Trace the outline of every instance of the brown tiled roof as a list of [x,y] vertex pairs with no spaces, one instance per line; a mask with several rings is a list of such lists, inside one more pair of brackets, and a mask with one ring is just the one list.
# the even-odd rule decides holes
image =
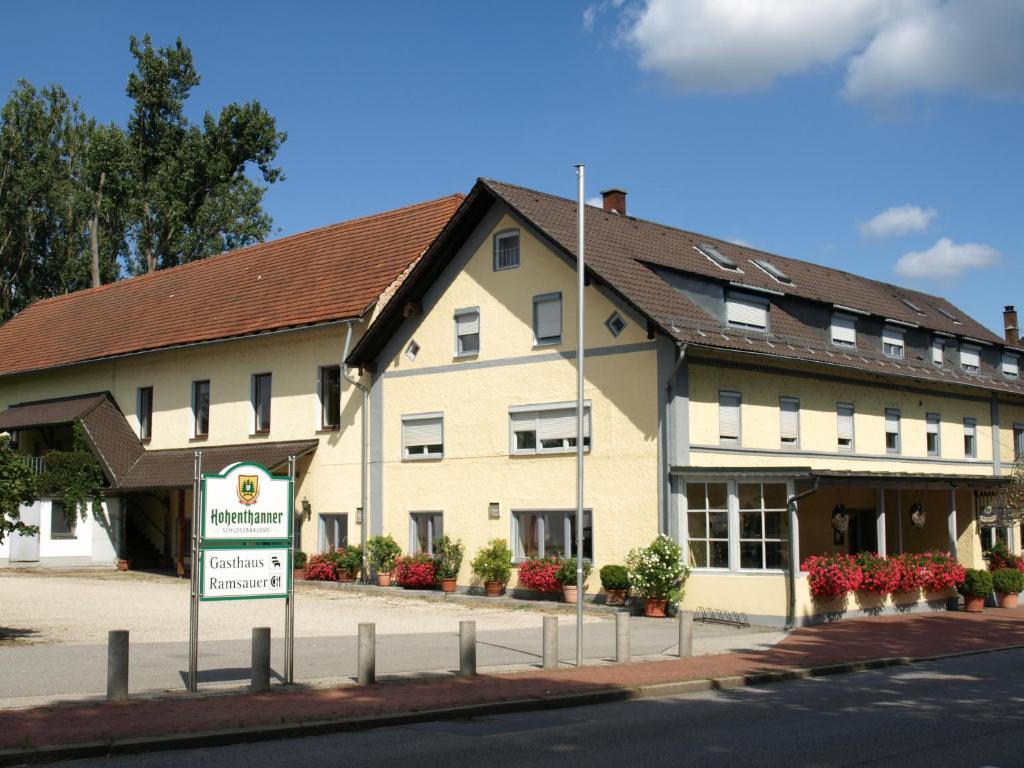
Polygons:
[[464,197],[455,195],[329,226],[218,255],[189,264],[34,303],[0,327],[0,376],[154,349],[355,317],[365,312],[381,294],[432,242]]
[[109,397],[106,393],[93,393],[78,396],[25,403],[12,406],[0,414],[0,431],[6,431],[64,424],[70,423],[79,419]]

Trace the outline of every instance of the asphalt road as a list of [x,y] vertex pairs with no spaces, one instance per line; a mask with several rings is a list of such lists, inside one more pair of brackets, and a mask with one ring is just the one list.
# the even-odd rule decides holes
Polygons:
[[621,768],[628,765],[743,766],[890,766],[901,768],[948,766],[1011,768],[1024,765],[1024,651],[1010,651],[959,658],[925,665],[713,693],[392,728],[363,732],[203,750],[191,750],[66,763],[77,768],[121,767],[176,768],[186,765],[281,768],[352,764],[365,768],[400,765],[514,767],[547,765]]

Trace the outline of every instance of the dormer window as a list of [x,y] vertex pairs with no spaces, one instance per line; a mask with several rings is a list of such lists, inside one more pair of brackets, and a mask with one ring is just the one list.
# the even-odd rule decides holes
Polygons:
[[693,246],[713,263],[720,268],[727,271],[738,272],[742,272],[737,264],[731,259],[722,254],[718,249],[708,243],[703,243],[698,246]]
[[980,373],[980,347],[962,344],[960,350],[960,357],[961,367],[964,372],[975,374]]
[[1002,372],[1003,376],[1009,379],[1019,379],[1019,358],[1015,353],[1003,353],[1002,360]]
[[905,354],[904,334],[902,330],[891,326],[885,326],[883,330],[883,351],[886,356],[897,358],[903,358]]
[[520,234],[518,230],[507,230],[494,235],[494,270],[497,271],[517,268],[520,264]]
[[729,294],[726,300],[726,315],[728,326],[761,330],[767,330],[768,320],[768,302],[762,298],[741,294]]
[[945,342],[942,338],[933,338],[931,346],[931,357],[932,363],[938,367],[942,367],[944,362]]
[[831,323],[831,343],[836,346],[856,348],[856,318],[850,315],[839,313],[833,313]]

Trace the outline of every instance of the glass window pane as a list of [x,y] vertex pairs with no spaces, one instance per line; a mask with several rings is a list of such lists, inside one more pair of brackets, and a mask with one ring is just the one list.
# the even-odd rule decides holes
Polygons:
[[704,511],[695,513],[689,513],[688,518],[688,531],[689,537],[694,539],[707,538],[707,524]]
[[708,563],[707,554],[707,544],[703,541],[691,541],[689,544],[689,565],[696,568],[707,567]]
[[781,512],[773,512],[769,511],[764,513],[765,538],[786,538],[788,522],[787,513]]
[[761,508],[761,483],[740,483],[738,487],[739,503],[740,509],[746,509],[748,510]]
[[563,557],[569,554],[566,544],[566,516],[564,512],[545,515],[544,536],[544,551],[545,556],[556,555]]
[[519,431],[515,432],[516,444],[517,450],[536,450],[536,431]]
[[765,542],[765,548],[766,568],[777,569],[784,569],[788,567],[788,542]]
[[712,538],[728,538],[728,515],[724,512],[715,512],[713,513],[708,513],[709,533]]
[[429,515],[415,514],[413,517],[415,536],[414,545],[415,549],[414,554],[422,552],[429,552],[430,548],[429,527]]
[[728,542],[724,541],[713,541],[709,543],[710,555],[710,567],[721,568],[729,568]]
[[[590,511],[584,510],[583,515],[583,531],[582,540],[583,558],[593,560],[593,544],[592,515]],[[576,549],[576,535],[575,512],[568,514],[570,525],[570,538],[569,547],[573,555],[575,555]]]
[[727,483],[707,483],[708,497],[708,509],[724,510],[727,509],[728,503]]
[[759,569],[763,568],[762,557],[762,544],[759,542],[740,542],[740,554],[741,568]]
[[785,509],[787,500],[786,485],[783,483],[764,483],[763,488],[765,509]]
[[705,487],[704,483],[689,483],[686,485],[687,505],[689,510],[701,510],[706,508]]
[[740,539],[760,538],[762,529],[761,512],[740,512]]
[[523,558],[539,556],[539,518],[537,514],[531,513],[518,514],[518,556]]

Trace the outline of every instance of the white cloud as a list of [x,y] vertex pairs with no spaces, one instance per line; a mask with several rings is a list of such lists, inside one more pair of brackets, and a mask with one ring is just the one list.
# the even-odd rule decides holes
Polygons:
[[903,206],[891,207],[880,213],[868,221],[860,224],[860,231],[863,237],[880,238],[900,235],[924,230],[937,215],[937,211],[933,208],[923,208],[908,204]]
[[929,250],[909,252],[900,257],[895,264],[895,271],[902,276],[913,278],[954,278],[971,269],[986,269],[995,266],[1000,260],[999,252],[990,246],[976,243],[957,244],[948,238],[941,238]]
[[[906,92],[960,89],[991,96],[1024,92],[1024,3],[1016,0],[847,0],[834,3],[819,0],[645,0],[639,5],[626,6],[620,13],[621,39],[637,51],[641,67],[666,75],[684,91],[743,91],[768,87],[778,79],[829,65],[846,68],[844,95],[851,100],[883,100]],[[590,6],[584,16],[585,26],[592,27],[600,6]]]

